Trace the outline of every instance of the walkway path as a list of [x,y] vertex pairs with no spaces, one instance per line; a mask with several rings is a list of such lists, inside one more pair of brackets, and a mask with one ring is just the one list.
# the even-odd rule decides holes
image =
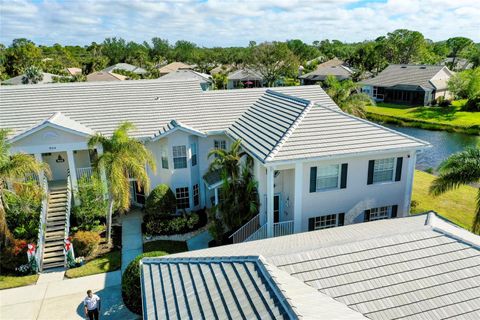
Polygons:
[[190,251],[208,248],[208,243],[213,239],[208,230],[206,230],[201,233],[195,236],[188,240],[187,241],[188,250]]
[[122,303],[121,292],[121,275],[120,271],[119,271],[72,279],[45,282],[34,285],[4,290],[0,290],[0,319],[7,319],[11,320],[20,319],[24,320],[45,319],[84,319],[83,312],[83,300],[86,295],[86,291],[90,289],[97,293],[102,299],[101,320],[116,319],[139,319],[140,317],[131,313]]
[[122,265],[121,270],[123,272],[131,261],[136,257],[143,252],[143,243],[141,226],[143,219],[142,213],[138,210],[135,210],[120,218],[122,225]]

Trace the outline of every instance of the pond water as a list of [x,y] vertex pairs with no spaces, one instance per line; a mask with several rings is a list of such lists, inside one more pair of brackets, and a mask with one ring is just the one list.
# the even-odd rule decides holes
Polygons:
[[476,136],[457,133],[453,133],[442,131],[433,131],[416,128],[402,127],[386,124],[382,124],[384,126],[419,139],[429,142],[432,146],[432,148],[427,149],[417,155],[416,168],[420,170],[425,170],[432,167],[434,170],[439,166],[442,161],[452,154],[461,151],[470,146],[473,147],[480,143],[480,137]]

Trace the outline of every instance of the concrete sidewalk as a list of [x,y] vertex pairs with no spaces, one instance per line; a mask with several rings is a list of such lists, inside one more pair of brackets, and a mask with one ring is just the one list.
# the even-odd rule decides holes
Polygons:
[[42,283],[35,285],[3,290],[0,290],[0,319],[20,319],[24,320],[31,319],[84,319],[83,306],[83,300],[88,289],[93,290],[102,299],[101,319],[140,319],[141,317],[131,313],[123,304],[121,296],[121,271],[116,271],[107,273],[72,279]]
[[131,261],[140,254],[143,253],[143,242],[141,226],[143,221],[143,216],[141,210],[135,210],[122,217],[121,216],[120,220],[122,224],[122,264],[121,271],[123,272]]

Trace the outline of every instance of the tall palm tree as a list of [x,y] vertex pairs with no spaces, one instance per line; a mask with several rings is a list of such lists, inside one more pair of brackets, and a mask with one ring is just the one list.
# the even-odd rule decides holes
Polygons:
[[[241,150],[241,140],[237,140],[231,144],[230,150],[216,149],[209,152],[209,157],[216,156],[210,165],[209,172],[220,170],[223,181],[221,193],[223,200],[218,206],[221,217],[226,226],[231,230],[235,229],[258,213],[259,200],[257,188],[257,183],[254,179],[252,171],[253,165],[253,159],[248,154]],[[241,160],[245,157],[245,161]]]
[[43,80],[43,73],[41,69],[35,66],[31,66],[27,68],[26,67],[25,74],[22,78],[22,82],[23,84],[27,84],[31,83],[32,84],[36,84],[41,81]]
[[[430,192],[434,195],[439,195],[445,192],[460,187],[458,186],[476,183],[480,183],[480,148],[469,148],[461,152],[452,155],[441,163],[439,167],[440,175],[435,179],[430,187]],[[476,211],[473,223],[472,232],[479,234],[480,232],[480,187],[477,192],[476,203]]]
[[102,168],[105,170],[108,185],[109,201],[107,217],[107,227],[106,238],[110,243],[111,237],[111,226],[113,211],[116,210],[123,212],[128,210],[130,206],[130,179],[135,179],[138,187],[148,193],[150,185],[150,181],[146,169],[147,164],[155,173],[156,167],[152,154],[139,140],[129,137],[129,132],[135,128],[133,124],[129,122],[124,122],[115,130],[110,138],[108,138],[100,134],[93,136],[88,143],[90,148],[94,148],[98,145],[102,145],[104,153],[95,161],[94,166],[97,172]]
[[42,162],[38,162],[35,158],[30,155],[19,153],[12,155],[9,154],[10,145],[7,140],[7,138],[10,130],[0,129],[0,249],[9,244],[13,238],[7,225],[6,218],[4,197],[7,191],[6,186],[8,182],[15,182],[18,180],[24,179],[34,174],[39,174],[44,171],[47,176],[51,175],[48,165]]
[[345,112],[361,118],[365,118],[365,106],[370,104],[374,104],[371,98],[366,94],[359,92],[359,85],[350,80],[351,79],[340,81],[334,76],[328,75],[324,82],[327,87],[326,92],[343,111]]

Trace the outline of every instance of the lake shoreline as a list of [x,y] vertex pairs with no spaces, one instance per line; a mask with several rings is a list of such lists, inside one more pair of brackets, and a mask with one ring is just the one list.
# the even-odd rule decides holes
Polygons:
[[371,112],[367,112],[366,116],[368,120],[381,124],[385,123],[390,124],[397,125],[403,127],[417,128],[422,129],[436,131],[444,131],[452,133],[460,133],[475,136],[480,136],[480,125],[476,125],[469,127],[457,126],[440,123],[435,123],[427,121],[417,120],[395,116],[385,115],[375,113]]

